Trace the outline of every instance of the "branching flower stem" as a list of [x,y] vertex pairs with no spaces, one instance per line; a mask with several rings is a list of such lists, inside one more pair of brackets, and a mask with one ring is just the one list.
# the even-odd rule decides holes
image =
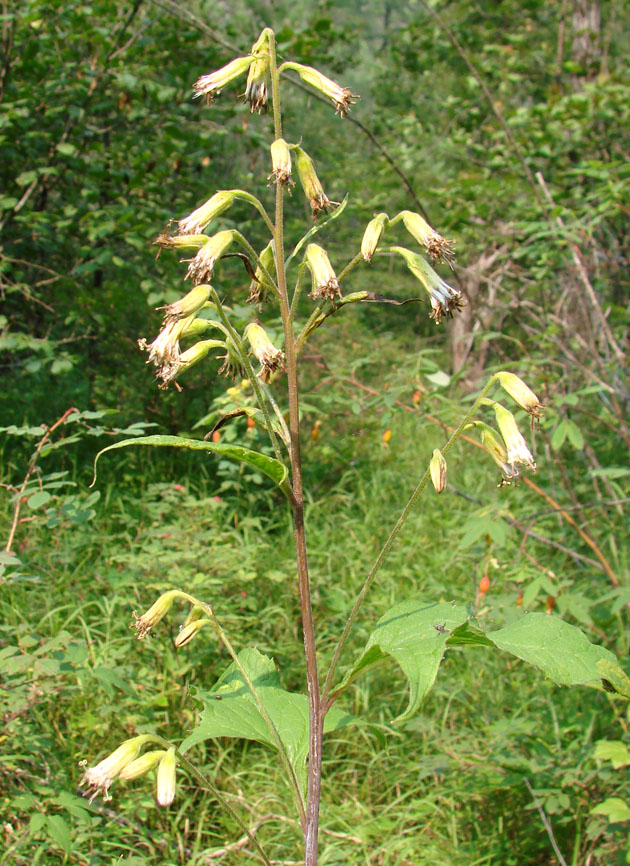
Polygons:
[[[334,651],[322,692],[322,702],[325,714],[334,702],[341,690],[332,691],[332,685],[341,654],[346,643],[353,624],[369,590],[376,576],[416,503],[430,479],[430,471],[428,467],[425,472],[399,517],[390,534],[378,555],[356,599]],[[443,457],[447,454],[461,435],[476,413],[497,379],[493,376],[486,385],[473,405],[441,450]]]
[[[299,423],[299,399],[296,346],[294,340],[287,286],[284,252],[283,211],[283,186],[277,183],[276,193],[274,242],[281,314],[285,336],[285,350],[288,390],[291,473],[294,498],[293,509],[294,530],[306,666],[306,672],[309,703],[309,743],[306,821],[304,833],[305,853],[304,866],[317,866],[318,834],[321,782],[323,721],[309,578],[305,530]],[[276,59],[275,37],[272,31],[268,29],[274,128],[275,139],[282,138],[282,129],[278,71]]]

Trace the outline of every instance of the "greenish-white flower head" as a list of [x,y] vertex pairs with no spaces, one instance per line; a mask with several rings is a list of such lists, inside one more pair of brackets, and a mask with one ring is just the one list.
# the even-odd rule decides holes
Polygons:
[[301,147],[295,145],[294,149],[296,156],[296,167],[299,179],[312,210],[313,218],[317,219],[318,214],[322,211],[326,211],[331,207],[338,205],[338,202],[334,202],[328,198],[316,173],[313,161]]
[[181,235],[200,235],[210,223],[231,206],[235,199],[236,195],[234,191],[230,190],[219,190],[212,197],[186,217],[178,221],[178,229]]
[[495,375],[502,387],[519,406],[532,416],[532,424],[534,419],[539,419],[544,410],[544,406],[539,400],[535,393],[526,385],[524,381],[514,374],[505,371],[501,371]]
[[513,466],[520,465],[524,465],[535,471],[536,466],[532,455],[522,435],[519,430],[513,414],[500,404],[494,403],[495,416],[503,439],[505,443],[507,451],[507,462]]
[[142,616],[138,617],[135,611],[133,613],[134,621],[132,625],[136,630],[138,639],[146,637],[149,633],[163,618],[170,610],[175,600],[184,597],[180,590],[171,590],[162,594],[158,599]]
[[260,113],[268,110],[268,95],[270,90],[269,51],[269,40],[268,31],[265,30],[253,46],[251,52],[254,60],[249,68],[246,86],[243,98],[250,106],[250,111]]
[[292,177],[292,166],[290,149],[287,143],[282,137],[273,141],[270,148],[272,163],[272,173],[268,176],[268,180],[272,183],[280,184],[289,187],[294,184]]
[[325,299],[333,301],[336,297],[341,297],[341,292],[338,280],[329,260],[327,253],[321,246],[312,243],[307,246],[305,261],[312,275],[312,289],[309,295],[316,300]]
[[350,107],[360,97],[349,89],[338,84],[314,68],[295,62],[287,62],[282,65],[282,70],[294,70],[304,82],[333,101],[337,113],[343,118],[350,111]]
[[247,299],[247,303],[260,304],[264,302],[270,294],[275,292],[275,286],[271,283],[267,274],[271,277],[275,279],[276,273],[274,250],[274,243],[272,239],[259,255],[260,263],[256,265],[255,275],[250,284],[249,289],[250,293]]
[[502,475],[502,480],[500,485],[509,484],[513,481],[518,478],[519,472],[518,468],[508,462],[508,457],[505,448],[498,438],[492,431],[486,428],[482,430],[481,437],[482,443],[486,451],[492,458],[501,471]]
[[401,212],[403,223],[408,232],[417,240],[420,245],[424,246],[431,259],[438,262],[443,261],[451,264],[453,257],[454,242],[446,239],[436,232],[422,216],[414,212],[406,210]]
[[194,285],[202,283],[209,282],[212,276],[216,263],[229,248],[234,238],[234,230],[225,230],[217,233],[211,237],[206,239],[206,243],[200,247],[195,257],[191,260],[188,268],[187,277],[190,277]]
[[218,70],[200,77],[193,86],[194,96],[197,97],[204,95],[210,100],[215,96],[228,84],[245,74],[249,69],[255,59],[253,55],[248,56],[235,59]]
[[165,312],[164,323],[167,324],[191,317],[193,317],[205,306],[209,299],[212,286],[205,284],[199,284],[177,301],[157,309],[163,309]]
[[141,777],[153,769],[167,752],[163,749],[157,749],[148,751],[125,766],[120,772],[119,777],[121,780],[130,781]]
[[136,759],[144,745],[154,740],[153,735],[139,735],[124,742],[112,753],[93,767],[86,769],[81,781],[81,785],[87,785],[88,789],[89,801],[91,802],[101,793],[104,800],[110,800],[109,789],[112,783],[126,766]]
[[403,257],[410,271],[422,284],[428,293],[432,309],[430,316],[439,324],[444,316],[452,317],[454,311],[462,308],[465,302],[460,291],[447,284],[428,263],[422,256],[402,247],[394,246],[389,249],[399,254]]
[[168,749],[158,765],[156,798],[159,805],[165,807],[171,805],[175,797],[176,787],[176,774],[177,760],[174,745]]
[[379,213],[368,223],[363,236],[361,246],[361,254],[365,262],[371,262],[384,230],[389,221],[386,213]]
[[196,619],[186,623],[182,626],[174,640],[174,646],[177,648],[181,648],[191,641],[200,630],[207,625],[211,624],[211,620],[204,618],[202,619]]
[[439,449],[434,449],[430,463],[430,475],[435,491],[439,494],[443,492],[446,486],[447,468],[446,460]]
[[273,344],[264,329],[256,323],[249,323],[245,329],[244,334],[244,338],[248,340],[253,354],[261,365],[260,377],[266,381],[273,372],[284,369],[284,362],[285,358],[284,353]]

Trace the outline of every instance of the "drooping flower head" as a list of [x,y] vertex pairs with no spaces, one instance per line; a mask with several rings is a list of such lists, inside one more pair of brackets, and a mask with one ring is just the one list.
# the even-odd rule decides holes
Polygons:
[[337,113],[343,118],[349,111],[351,106],[360,97],[347,88],[343,87],[324,75],[315,68],[294,62],[285,62],[279,71],[290,70],[295,70],[304,82],[333,101]]
[[205,244],[200,247],[195,257],[191,260],[188,268],[187,277],[190,277],[195,285],[207,282],[211,279],[216,263],[231,245],[235,234],[233,230],[225,230],[219,232],[207,239]]
[[444,315],[452,317],[454,311],[462,308],[465,302],[460,292],[446,283],[428,263],[423,257],[402,247],[394,246],[389,249],[399,254],[404,258],[408,268],[418,280],[422,283],[429,295],[432,308],[431,316],[439,325]]
[[254,55],[235,59],[218,70],[200,77],[193,86],[194,94],[195,98],[205,94],[210,102],[226,85],[235,80],[245,73],[255,60]]
[[335,273],[331,265],[326,251],[319,245],[312,243],[307,246],[305,261],[312,275],[312,288],[309,296],[317,300],[326,299],[333,301],[336,297],[341,297],[340,287]]
[[272,161],[272,173],[268,176],[268,180],[272,183],[284,185],[288,187],[290,192],[290,186],[295,184],[292,178],[292,167],[290,149],[287,143],[282,137],[273,141],[270,148]]
[[272,239],[259,255],[260,263],[256,265],[255,275],[250,284],[249,289],[250,293],[247,299],[247,303],[258,304],[263,303],[267,298],[269,294],[275,292],[275,287],[270,281],[268,276],[275,277],[276,273],[274,251],[274,243]]
[[317,219],[318,214],[322,211],[327,211],[329,207],[337,206],[339,202],[334,202],[328,198],[316,173],[312,159],[308,155],[301,147],[295,145],[294,149],[296,154],[296,166],[299,178],[305,194],[308,200],[312,210],[313,218]]
[[95,766],[85,770],[80,785],[87,785],[90,803],[101,793],[104,800],[110,800],[109,789],[112,783],[126,766],[136,759],[145,744],[154,740],[152,735],[145,734],[126,740],[117,749]]
[[371,262],[384,230],[390,221],[386,213],[379,213],[368,223],[363,236],[361,246],[361,254],[365,262]]
[[212,287],[206,284],[201,284],[196,286],[184,296],[177,301],[160,308],[165,310],[164,324],[169,324],[188,317],[194,316],[205,306],[208,301]]
[[251,112],[257,111],[260,113],[268,110],[268,95],[270,87],[269,60],[269,40],[268,33],[265,29],[252,48],[253,62],[249,68],[246,89],[243,95],[243,100],[249,103]]
[[177,760],[174,745],[166,751],[159,764],[157,775],[157,784],[156,797],[157,801],[160,806],[170,806],[174,799],[176,790],[176,774]]
[[433,261],[452,263],[454,242],[446,239],[436,232],[422,216],[411,211],[405,210],[400,215],[407,230],[426,250]]
[[486,451],[492,458],[501,471],[502,475],[502,480],[499,486],[509,484],[517,479],[519,475],[519,471],[517,467],[509,463],[507,453],[503,445],[490,429],[486,428],[482,430],[481,438],[482,443]]
[[259,325],[255,323],[249,323],[245,329],[244,336],[248,341],[253,353],[261,365],[260,377],[266,381],[271,373],[284,369],[284,352],[279,349],[272,343],[264,329]]
[[430,475],[435,491],[439,494],[443,492],[446,486],[447,468],[447,464],[443,455],[439,449],[434,449],[430,463]]
[[513,414],[500,404],[494,402],[494,408],[496,420],[507,449],[507,463],[514,465],[524,465],[533,470],[537,469],[532,455],[522,435],[519,430]]
[[200,235],[212,221],[231,206],[236,197],[236,192],[232,190],[219,190],[209,199],[185,218],[179,220],[178,225],[179,232],[183,235]]
[[513,400],[531,416],[533,425],[534,419],[539,420],[545,408],[536,395],[518,376],[509,372],[501,371],[495,375],[504,390],[511,396]]

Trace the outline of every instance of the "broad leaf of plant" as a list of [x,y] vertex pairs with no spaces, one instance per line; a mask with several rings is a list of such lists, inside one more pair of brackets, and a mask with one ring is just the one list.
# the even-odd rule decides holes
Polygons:
[[90,487],[95,484],[97,476],[97,465],[100,458],[104,453],[117,449],[132,446],[168,446],[216,453],[231,460],[249,465],[271,478],[285,494],[289,495],[288,476],[288,469],[283,463],[276,459],[260,453],[235,445],[221,444],[169,435],[150,435],[124,440],[102,449],[96,456],[94,463],[94,476]]
[[449,603],[426,603],[415,600],[407,600],[393,607],[380,619],[370,637],[364,651],[340,686],[345,687],[362,672],[380,663],[388,656],[394,657],[409,681],[410,693],[408,708],[397,720],[406,719],[415,713],[434,683],[450,633],[469,620],[466,608],[459,608]]
[[408,600],[393,607],[379,620],[362,653],[339,686],[342,690],[361,673],[391,657],[399,664],[408,681],[410,693],[408,707],[397,721],[406,719],[415,713],[433,685],[446,648],[454,646],[483,646],[501,649],[533,665],[559,685],[589,685],[630,698],[630,681],[612,653],[600,646],[592,644],[580,630],[558,618],[540,613],[527,614],[507,627],[485,633],[475,621],[471,622],[466,610],[447,603],[425,603],[415,600]]
[[[276,743],[257,707],[255,700],[236,665],[232,663],[209,691],[199,689],[196,696],[204,705],[199,724],[182,743],[180,748],[183,754],[197,743],[207,739],[226,736],[251,739],[276,749]],[[262,703],[274,724],[301,785],[305,784],[305,768],[308,751],[309,729],[309,709],[307,695],[289,692],[282,688],[273,660],[253,648],[243,649],[238,658],[251,680]],[[355,718],[333,707],[326,717],[324,733],[358,722]]]

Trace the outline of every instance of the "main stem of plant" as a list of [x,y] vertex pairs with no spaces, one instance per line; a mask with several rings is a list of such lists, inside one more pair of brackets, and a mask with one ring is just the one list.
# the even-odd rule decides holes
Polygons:
[[[276,187],[274,242],[281,315],[284,329],[286,366],[288,389],[291,475],[294,499],[293,510],[294,531],[306,665],[310,727],[306,813],[306,820],[303,828],[305,849],[305,866],[316,866],[318,853],[318,833],[321,784],[323,721],[309,578],[304,518],[299,421],[299,398],[296,349],[291,318],[285,270],[283,238],[283,187],[279,182]],[[270,68],[275,139],[282,138],[282,129],[274,33],[269,31]]]

